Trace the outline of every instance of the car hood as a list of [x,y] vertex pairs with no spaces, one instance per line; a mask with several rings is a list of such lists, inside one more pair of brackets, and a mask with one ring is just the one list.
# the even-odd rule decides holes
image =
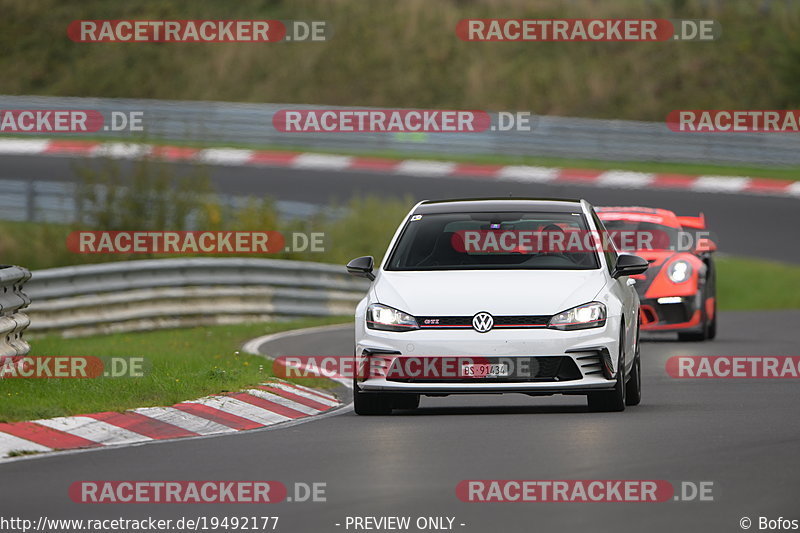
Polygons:
[[521,270],[485,271],[441,271],[411,272],[381,271],[374,284],[374,292],[378,302],[417,316],[468,316],[483,311],[496,315],[551,315],[572,307],[594,300],[605,284],[605,277],[600,270],[547,271]]

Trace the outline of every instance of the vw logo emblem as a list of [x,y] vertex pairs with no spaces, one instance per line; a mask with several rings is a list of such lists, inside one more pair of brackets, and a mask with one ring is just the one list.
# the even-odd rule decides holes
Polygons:
[[486,312],[480,312],[473,316],[472,322],[472,326],[477,332],[484,333],[489,331],[492,329],[494,322],[493,316]]

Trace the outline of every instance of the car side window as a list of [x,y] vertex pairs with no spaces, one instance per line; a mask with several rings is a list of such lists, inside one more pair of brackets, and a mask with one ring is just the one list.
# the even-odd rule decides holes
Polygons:
[[592,207],[591,213],[594,223],[597,228],[601,238],[601,242],[604,248],[603,252],[606,259],[607,266],[609,273],[613,273],[616,266],[618,253],[617,253],[614,242],[610,237],[604,225],[595,212]]

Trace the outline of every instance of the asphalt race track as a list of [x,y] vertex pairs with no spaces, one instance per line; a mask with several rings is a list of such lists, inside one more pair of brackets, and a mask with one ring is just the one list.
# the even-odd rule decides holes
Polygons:
[[[796,380],[676,380],[665,375],[664,364],[671,355],[785,355],[795,353],[800,342],[800,311],[721,313],[719,339],[707,344],[680,343],[669,340],[649,341],[642,346],[644,399],[640,406],[618,413],[588,413],[582,397],[532,398],[520,395],[423,398],[420,410],[386,417],[357,417],[349,408],[339,414],[295,426],[203,439],[193,439],[24,460],[0,465],[0,503],[14,515],[36,519],[42,514],[51,518],[116,518],[246,515],[278,515],[280,531],[343,531],[346,516],[455,516],[456,531],[494,531],[545,532],[587,530],[618,531],[737,531],[741,517],[797,517],[800,488],[800,420],[797,415],[800,395]],[[75,504],[67,497],[68,486],[76,480],[250,480],[254,479],[327,483],[327,503],[282,503],[251,510],[250,506]],[[713,481],[713,502],[613,503],[463,503],[456,498],[455,484],[466,479],[666,479],[678,488],[683,481]],[[352,332],[346,328],[290,338],[262,348],[272,354],[345,354],[352,348]]]
[[[358,417],[349,409],[301,424],[216,437],[165,441],[146,445],[35,457],[0,464],[0,506],[6,515],[28,518],[117,518],[279,515],[278,532],[344,532],[346,516],[455,516],[455,532],[650,531],[741,531],[740,518],[749,517],[758,531],[758,517],[800,519],[800,389],[793,379],[673,379],[664,371],[667,358],[677,355],[798,355],[800,310],[785,311],[720,313],[718,340],[706,343],[679,343],[670,336],[649,338],[642,344],[643,403],[622,413],[588,413],[584,397],[464,396],[422,399],[421,408],[387,417]],[[722,252],[800,263],[795,230],[798,220],[798,200],[734,195],[529,184],[492,183],[473,180],[271,169],[213,167],[212,177],[227,192],[269,194],[279,199],[322,202],[346,198],[356,190],[391,196],[431,197],[505,195],[585,197],[597,205],[637,203],[672,208],[685,215],[704,210],[719,239]],[[82,480],[277,480],[290,487],[296,482],[326,482],[327,502],[287,502],[271,505],[96,505],[72,503],[67,493],[71,483]],[[456,496],[456,484],[468,479],[574,479],[667,480],[678,490],[683,482],[713,482],[713,501],[670,501],[662,503],[463,503]],[[281,339],[261,346],[268,355],[343,355],[352,353],[352,330],[348,327]],[[69,179],[69,158],[1,157],[0,178]]]

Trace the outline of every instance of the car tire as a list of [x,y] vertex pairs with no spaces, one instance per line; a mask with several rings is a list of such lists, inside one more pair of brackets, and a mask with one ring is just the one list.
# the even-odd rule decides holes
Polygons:
[[[363,392],[359,390],[357,378],[358,372],[354,372],[353,378],[354,410],[357,415],[366,416],[387,415],[391,414],[392,406],[392,396],[388,394],[377,393],[373,392]],[[354,347],[354,358],[356,352]]]
[[716,298],[713,305],[713,317],[709,325],[707,332],[707,340],[711,340],[715,339],[717,331],[717,319]]
[[621,327],[620,346],[620,351],[618,363],[618,368],[615,385],[613,389],[606,391],[591,392],[587,395],[587,399],[589,410],[593,412],[619,412],[625,410],[626,402],[626,387],[624,373],[625,352],[624,335],[624,322]]
[[627,406],[634,406],[639,405],[641,398],[641,365],[640,358],[638,355],[634,361],[631,374],[626,384],[626,389],[625,402]]
[[716,296],[717,292],[716,287],[716,272],[713,261],[710,258],[707,264],[709,273],[708,278],[709,280],[706,289],[707,290],[706,297],[710,297],[714,299],[713,302],[712,317],[707,332],[707,339],[711,340],[715,339],[717,331],[717,300]]
[[[712,325],[709,321],[705,308],[706,294],[704,291],[701,298],[701,322],[700,331],[692,332],[678,332],[678,340],[682,342],[701,342],[714,337],[710,337],[710,332]],[[716,318],[716,312],[712,321],[715,322]],[[714,331],[716,327],[714,323]],[[716,334],[715,330],[714,335]]]
[[641,369],[640,342],[640,324],[637,324],[637,328],[634,351],[634,360],[631,372],[626,385],[626,391],[625,400],[627,406],[637,406],[641,401],[641,382],[642,384]]
[[354,391],[354,410],[357,415],[366,416],[388,415],[391,414],[392,408],[391,396],[384,394],[372,392],[364,392],[360,391],[356,388]]
[[705,324],[703,327],[703,331],[699,332],[678,332],[678,340],[681,342],[701,342],[706,340]]
[[709,324],[707,322],[704,317],[700,332],[678,332],[678,340],[681,342],[700,342],[705,341],[708,337]]

